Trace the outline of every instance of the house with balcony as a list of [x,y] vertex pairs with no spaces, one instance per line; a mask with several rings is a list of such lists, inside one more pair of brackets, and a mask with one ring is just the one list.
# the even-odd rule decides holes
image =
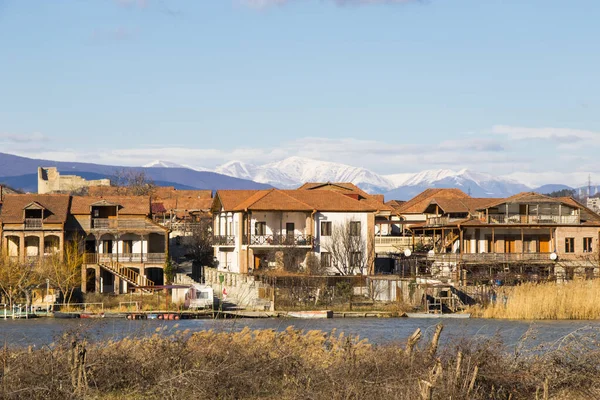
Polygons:
[[48,256],[60,251],[68,238],[65,233],[65,225],[67,221],[70,203],[70,196],[61,194],[5,194],[3,198],[3,202],[0,214],[0,225],[2,252],[6,255],[22,262],[37,262]]
[[[331,254],[328,250],[334,228],[350,229],[352,235],[361,237],[365,243],[371,243],[374,235],[375,215],[378,208],[372,201],[366,201],[352,193],[343,193],[336,190],[285,190],[273,189],[269,190],[217,190],[212,206],[213,222],[213,240],[218,269],[243,274],[271,267],[279,267],[271,255],[285,252],[294,249],[294,256],[284,262],[297,264],[282,267],[302,268],[308,254],[315,254],[331,273],[336,273]],[[374,254],[374,246],[366,246],[365,251],[355,255],[356,265],[367,265],[366,270],[362,273],[372,273]]]
[[452,266],[458,265],[523,264],[531,265],[536,264],[546,266],[546,274],[557,273],[556,267],[564,276],[572,275],[575,270],[582,271],[589,275],[597,274],[597,269],[599,264],[598,249],[600,230],[600,216],[571,198],[553,198],[535,193],[525,192],[503,199],[480,199],[472,198],[450,199],[432,199],[422,211],[427,215],[427,220],[410,228],[417,235],[429,236],[433,242],[433,252],[428,257],[433,260]]
[[144,196],[108,196],[104,197],[84,196],[72,196],[67,228],[71,235],[76,235],[84,241],[84,263],[82,267],[82,292],[106,292],[125,293],[138,287],[150,286],[164,283],[163,271],[168,251],[169,229],[154,222],[151,217],[150,197]]
[[376,210],[374,214],[374,236],[373,241],[376,255],[379,259],[403,251],[411,242],[410,237],[404,236],[404,229],[403,218],[397,213],[397,206],[402,203],[395,201],[385,203],[383,195],[378,194],[374,195],[367,193],[352,183],[346,182],[333,182],[317,183],[313,182],[302,185],[298,190],[324,190],[335,191],[351,197],[371,206]]

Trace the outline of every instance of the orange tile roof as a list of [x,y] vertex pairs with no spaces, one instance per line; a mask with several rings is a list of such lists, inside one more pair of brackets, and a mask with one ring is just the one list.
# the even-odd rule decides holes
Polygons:
[[431,188],[433,189],[427,189],[418,195],[402,204],[397,210],[400,213],[405,213],[409,214],[414,213],[419,214],[424,211],[434,198],[437,199],[459,199],[470,198],[467,194],[460,190],[455,188],[445,189]]
[[384,203],[384,196],[379,194],[375,195],[372,195],[364,191],[352,183],[348,182],[331,182],[321,183],[313,182],[311,183],[306,183],[301,186],[297,190],[315,191],[319,190],[328,191],[332,191],[347,195],[357,194],[361,197],[360,201],[367,203],[376,210],[381,212],[386,211],[392,213],[394,212],[394,208]]
[[70,196],[66,194],[5,194],[0,216],[0,220],[4,223],[20,223],[24,221],[24,208],[28,205],[35,202],[42,206],[46,210],[43,221],[47,223],[62,223],[66,222],[69,208]]
[[259,210],[264,211],[272,210],[283,211],[340,211],[373,212],[381,210],[391,210],[391,208],[371,198],[357,200],[335,190],[290,190],[270,189],[268,190],[247,191],[241,190],[222,190],[217,192],[216,202],[220,202],[225,211]]
[[237,211],[251,210],[270,211],[310,211],[314,210],[314,207],[292,196],[286,191],[274,189],[258,192],[238,205],[235,209]]
[[213,201],[212,207],[214,212],[215,205],[219,202],[225,211],[232,211],[241,203],[260,190],[218,190]]
[[71,204],[71,208],[70,212],[73,214],[86,215],[90,214],[91,210],[91,205],[102,200],[119,205],[120,207],[118,211],[120,215],[150,215],[151,210],[150,203],[150,198],[147,196],[105,196],[101,197],[89,196],[73,196]]

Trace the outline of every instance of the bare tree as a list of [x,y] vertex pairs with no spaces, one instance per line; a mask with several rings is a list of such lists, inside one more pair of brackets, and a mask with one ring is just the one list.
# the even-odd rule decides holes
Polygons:
[[369,268],[373,262],[373,242],[372,238],[367,238],[362,234],[362,230],[358,221],[346,221],[345,223],[333,225],[332,229],[331,236],[322,238],[321,247],[322,248],[321,257],[324,262],[324,253],[326,253],[330,263],[330,267],[342,275],[364,274],[368,272]]
[[275,263],[277,269],[295,273],[302,271],[302,262],[306,259],[307,255],[308,249],[300,247],[292,242],[283,246],[271,249],[267,254],[267,261],[270,263]]
[[131,169],[122,169],[115,172],[113,183],[118,189],[119,194],[129,194],[137,196],[145,196],[152,195],[156,188],[154,181],[149,177],[148,177],[144,171],[139,171]]
[[4,294],[8,302],[11,307],[19,298],[25,297],[27,305],[29,304],[31,296],[31,290],[41,282],[39,264],[36,262],[20,262],[17,258],[4,255],[0,258],[0,288]]
[[306,257],[305,262],[305,271],[310,275],[320,276],[321,275],[326,275],[328,267],[325,263],[321,262],[321,259],[314,253],[310,252]]
[[50,284],[59,289],[62,294],[65,303],[69,303],[75,290],[81,285],[81,268],[83,261],[83,238],[75,238],[66,242],[63,252],[57,252],[53,254],[45,260],[42,266],[42,271],[43,277],[49,280]]
[[213,221],[207,219],[203,219],[199,222],[190,224],[191,230],[191,235],[183,236],[183,243],[185,247],[187,256],[195,263],[202,266],[213,266],[214,251],[212,245],[212,233],[210,228]]

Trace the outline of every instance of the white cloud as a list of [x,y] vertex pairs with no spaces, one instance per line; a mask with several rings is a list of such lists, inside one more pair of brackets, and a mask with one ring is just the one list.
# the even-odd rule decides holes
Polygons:
[[143,8],[147,6],[149,2],[149,0],[114,0],[118,5],[123,6],[129,7],[134,6],[138,7]]
[[[328,0],[340,6],[353,5],[364,5],[387,4],[401,4],[416,3],[423,2],[423,0]],[[257,8],[264,8],[272,6],[278,6],[287,4],[300,0],[241,0],[242,4],[252,7]]]
[[592,140],[600,138],[600,132],[596,132],[587,130],[572,129],[566,128],[554,128],[550,127],[540,128],[531,128],[500,125],[492,126],[492,133],[501,135],[505,135],[514,140],[541,139],[545,139],[563,143],[567,143],[575,141]]
[[38,132],[32,133],[0,133],[0,143],[31,143],[44,142],[48,140],[46,136]]

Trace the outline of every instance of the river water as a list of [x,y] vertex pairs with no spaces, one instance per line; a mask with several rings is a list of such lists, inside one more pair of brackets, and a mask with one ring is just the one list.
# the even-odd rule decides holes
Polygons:
[[[238,331],[248,326],[252,329],[268,329],[283,330],[290,326],[299,329],[343,332],[348,335],[357,335],[375,344],[402,343],[418,328],[422,329],[425,339],[431,336],[439,320],[402,318],[340,318],[317,320],[283,319],[190,320],[171,321],[151,320],[131,321],[123,318],[87,319],[64,319],[40,318],[28,320],[0,320],[0,342],[15,346],[41,346],[51,344],[65,332],[69,331],[83,334],[92,340],[105,339],[117,339],[125,337],[140,337],[155,333],[158,329],[167,334],[188,329],[192,332],[211,329],[215,331]],[[551,347],[563,342],[565,338],[586,337],[600,342],[600,321],[524,321],[477,319],[446,319],[441,321],[444,325],[442,344],[452,343],[463,338],[474,339],[485,339],[497,337],[510,349],[523,345],[527,348],[534,348],[541,344]]]

